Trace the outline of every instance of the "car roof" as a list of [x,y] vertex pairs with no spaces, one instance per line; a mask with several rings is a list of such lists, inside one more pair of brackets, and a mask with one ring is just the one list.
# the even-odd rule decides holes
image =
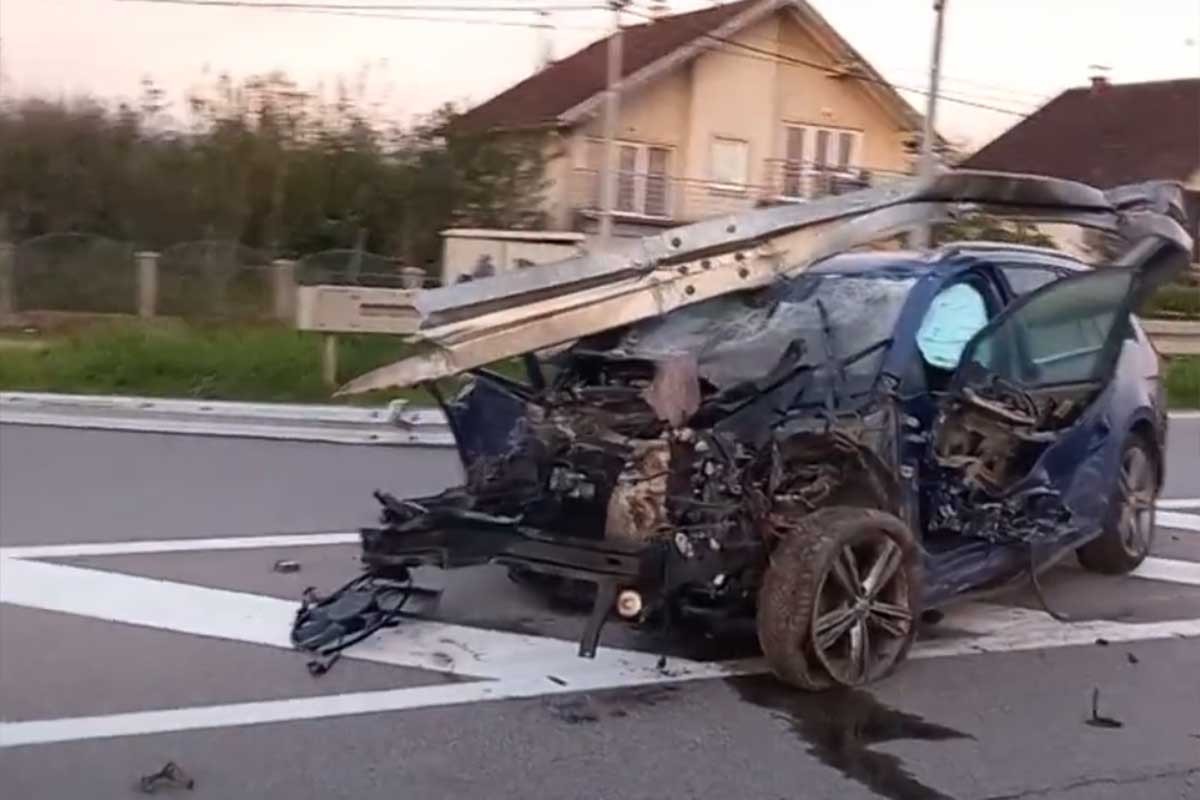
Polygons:
[[1076,271],[1088,269],[1089,265],[1066,253],[1048,248],[996,242],[958,242],[928,251],[895,250],[846,253],[829,257],[814,264],[807,272],[814,273],[863,274],[877,273],[921,275],[931,271],[988,263],[1001,263],[1006,266],[1050,266]]

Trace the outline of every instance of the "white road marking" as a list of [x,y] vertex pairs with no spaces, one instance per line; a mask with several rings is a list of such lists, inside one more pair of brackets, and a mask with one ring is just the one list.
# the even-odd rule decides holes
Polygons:
[[[26,607],[215,638],[292,649],[289,634],[298,603],[271,597],[71,566],[8,558],[0,560],[0,601]],[[346,652],[345,656],[404,667],[496,679],[528,674],[533,669],[551,672],[574,667],[578,661],[576,642],[432,621],[411,620],[398,627],[381,632]],[[603,647],[588,666],[618,675],[655,666],[658,655]],[[696,663],[679,661],[680,668],[693,668]]]
[[360,538],[358,533],[344,532],[292,534],[169,540],[152,540],[54,545],[15,546],[0,547],[0,558],[62,558],[203,551],[254,549],[350,544],[357,544]]
[[1170,498],[1166,499],[1159,499],[1156,504],[1157,508],[1161,510],[1195,509],[1200,513],[1200,498]]
[[1186,530],[1194,532],[1200,532],[1200,515],[1183,513],[1176,511],[1156,511],[1156,526]]
[[1135,577],[1177,583],[1200,586],[1200,563],[1188,561],[1154,557],[1147,557],[1139,567],[1130,574]]
[[[345,656],[411,668],[485,678],[475,682],[327,696],[146,711],[87,717],[0,723],[0,747],[324,718],[699,679],[762,672],[759,660],[704,663],[671,658],[666,671],[657,669],[658,654],[602,648],[595,660],[577,659],[575,642],[414,619],[351,648]],[[315,534],[64,545],[6,548],[0,554],[0,601],[127,624],[289,649],[288,631],[297,604],[276,598],[77,567],[27,560],[33,558],[338,544],[357,541],[356,533]],[[1035,610],[965,603],[951,610],[944,625],[965,633],[961,637],[917,642],[910,657],[924,658],[1027,650],[1090,644],[1100,637],[1116,642],[1177,637],[1200,637],[1200,619],[1137,624],[1101,620],[1062,624]],[[1137,577],[1200,586],[1200,564],[1152,557],[1135,573]]]
[[1200,420],[1200,411],[1173,411],[1169,413],[1169,418],[1172,420]]
[[[60,742],[297,721],[456,705],[493,700],[514,699],[760,673],[766,670],[760,660],[693,665],[683,668],[673,658],[665,672],[650,668],[635,669],[620,675],[580,660],[555,673],[539,668],[496,681],[350,693],[329,696],[136,712],[97,716],[0,723],[0,748]],[[927,658],[1027,650],[1090,644],[1102,637],[1114,642],[1200,636],[1200,620],[1139,624],[1101,621],[1061,624],[1042,612],[972,604],[950,613],[945,623],[978,635],[961,638],[916,643],[911,658]],[[560,679],[563,685],[550,680],[548,674]]]

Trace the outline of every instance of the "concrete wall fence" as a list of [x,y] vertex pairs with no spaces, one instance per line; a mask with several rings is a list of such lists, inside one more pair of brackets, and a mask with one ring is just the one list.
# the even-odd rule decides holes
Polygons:
[[228,319],[294,322],[298,285],[325,284],[419,288],[429,282],[423,270],[407,267],[393,259],[356,250],[327,250],[295,259],[281,259],[231,241],[209,240],[180,243],[159,251],[138,250],[130,244],[88,234],[64,233],[44,235],[18,243],[0,242],[0,323],[19,322],[23,315],[39,312],[134,315],[142,317],[168,316],[203,319]]

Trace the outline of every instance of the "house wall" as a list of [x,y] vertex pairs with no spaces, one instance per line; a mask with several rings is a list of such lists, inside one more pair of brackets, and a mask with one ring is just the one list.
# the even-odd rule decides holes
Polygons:
[[[783,157],[784,123],[853,129],[864,134],[856,166],[873,170],[906,171],[912,166],[902,144],[908,134],[861,85],[850,78],[832,78],[822,71],[756,55],[746,50],[726,47],[707,50],[685,65],[622,95],[618,118],[618,137],[621,141],[672,148],[670,206],[674,221],[687,221],[752,208],[778,176],[779,165],[773,161]],[[548,163],[548,175],[555,185],[547,191],[547,211],[553,228],[562,229],[578,225],[574,212],[590,194],[586,170],[588,141],[603,138],[603,111],[564,136],[564,157]],[[781,12],[735,35],[734,41],[808,62],[835,64],[791,12]],[[747,142],[749,187],[740,191],[711,186],[713,141],[719,137]]]
[[[781,123],[809,124],[862,131],[863,137],[858,166],[869,170],[907,172],[913,163],[904,146],[904,140],[911,135],[900,127],[889,113],[871,97],[862,82],[850,77],[837,78],[816,69],[792,63],[780,65],[780,104],[778,114]],[[779,33],[780,52],[793,59],[835,66],[813,37],[791,14],[783,15]],[[773,153],[773,157],[783,157],[781,142]]]

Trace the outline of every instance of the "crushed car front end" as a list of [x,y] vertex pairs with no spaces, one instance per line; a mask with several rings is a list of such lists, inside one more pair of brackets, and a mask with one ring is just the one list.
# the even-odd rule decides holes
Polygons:
[[866,274],[815,273],[736,297],[723,297],[581,341],[543,362],[528,359],[526,381],[479,371],[444,408],[462,455],[466,483],[433,497],[402,501],[383,495],[383,525],[363,532],[364,562],[384,576],[423,564],[447,568],[482,562],[503,563],[514,570],[595,584],[594,615],[582,635],[581,652],[590,654],[610,608],[631,623],[664,622],[678,615],[709,618],[751,613],[773,541],[793,519],[828,505],[851,504],[908,515],[895,476],[896,406],[877,377],[890,346],[892,331],[916,277],[909,272],[881,270]]

